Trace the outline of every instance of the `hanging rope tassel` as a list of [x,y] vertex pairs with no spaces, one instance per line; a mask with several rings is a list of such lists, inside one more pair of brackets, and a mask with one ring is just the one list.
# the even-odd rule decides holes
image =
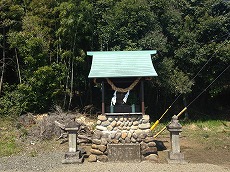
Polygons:
[[116,96],[117,90],[116,92],[115,90],[114,95],[111,100],[111,106],[116,104]]
[[125,95],[125,97],[123,99],[123,103],[126,103],[129,95],[129,90]]

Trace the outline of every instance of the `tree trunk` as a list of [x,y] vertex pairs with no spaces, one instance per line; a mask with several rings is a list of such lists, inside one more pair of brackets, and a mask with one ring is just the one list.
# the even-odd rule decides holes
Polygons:
[[74,36],[73,49],[72,48],[73,53],[71,65],[71,78],[70,93],[70,98],[68,108],[69,111],[72,102],[73,94],[73,86],[74,74],[73,76],[74,70],[74,66],[73,65],[75,53],[75,49],[76,35],[77,34],[76,32]]
[[72,57],[71,68],[71,78],[70,91],[70,98],[68,108],[69,111],[71,105],[73,94],[73,72],[74,74],[73,69],[73,61],[74,61]]
[[89,89],[90,103],[91,104],[93,104],[93,100],[92,89],[91,83],[89,81],[88,89]]
[[[187,107],[187,102],[186,97],[187,96],[183,95],[183,101],[184,107]],[[185,120],[189,119],[189,115],[187,109],[185,112]]]
[[65,110],[66,104],[67,95],[69,80],[69,76],[70,62],[70,58],[69,60],[67,70],[68,70],[67,74],[66,78],[67,76],[66,80],[65,91],[64,101],[63,106]]
[[17,52],[17,50],[15,47],[15,54],[17,66],[18,73],[19,81],[20,85],[22,82],[21,75],[19,63]]
[[5,27],[3,27],[3,54],[1,55],[3,55],[2,59],[3,57],[2,62],[2,68],[0,82],[0,95],[1,95],[3,83],[4,74],[5,70],[5,54],[6,56],[5,47]]

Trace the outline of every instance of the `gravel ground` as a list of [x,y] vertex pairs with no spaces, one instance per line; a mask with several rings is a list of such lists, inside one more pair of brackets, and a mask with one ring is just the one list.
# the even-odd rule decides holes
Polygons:
[[230,172],[229,168],[222,166],[215,165],[209,164],[194,164],[190,163],[182,165],[145,162],[135,163],[126,163],[122,162],[116,163],[107,162],[107,163],[98,162],[94,163],[90,163],[86,161],[82,164],[61,164],[61,160],[63,159],[64,152],[57,153],[59,152],[53,152],[53,153],[38,155],[35,157],[25,156],[27,155],[7,157],[0,158],[0,171],[14,172],[15,171],[19,172],[20,171],[39,171],[66,172],[66,171],[70,172],[74,171],[81,172],[99,172],[97,171],[104,172],[140,172],[159,171],[182,172],[214,172],[218,171],[223,172]]

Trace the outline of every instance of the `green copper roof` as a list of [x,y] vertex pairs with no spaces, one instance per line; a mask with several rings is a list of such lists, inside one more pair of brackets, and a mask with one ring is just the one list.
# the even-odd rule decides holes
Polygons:
[[88,77],[91,78],[105,78],[126,77],[148,77],[157,76],[157,74],[154,68],[152,63],[151,56],[152,54],[156,54],[156,50],[146,50],[144,51],[103,51],[87,52],[87,55],[92,56],[93,56],[92,64],[90,72]]

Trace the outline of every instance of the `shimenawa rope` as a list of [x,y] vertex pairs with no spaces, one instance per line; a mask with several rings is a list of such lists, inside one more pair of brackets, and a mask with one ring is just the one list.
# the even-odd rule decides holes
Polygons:
[[120,92],[124,92],[122,93],[127,92],[130,90],[131,90],[137,85],[141,78],[137,78],[130,86],[126,88],[122,88],[116,87],[112,81],[110,79],[106,78],[106,79],[108,83],[112,88],[114,90]]

